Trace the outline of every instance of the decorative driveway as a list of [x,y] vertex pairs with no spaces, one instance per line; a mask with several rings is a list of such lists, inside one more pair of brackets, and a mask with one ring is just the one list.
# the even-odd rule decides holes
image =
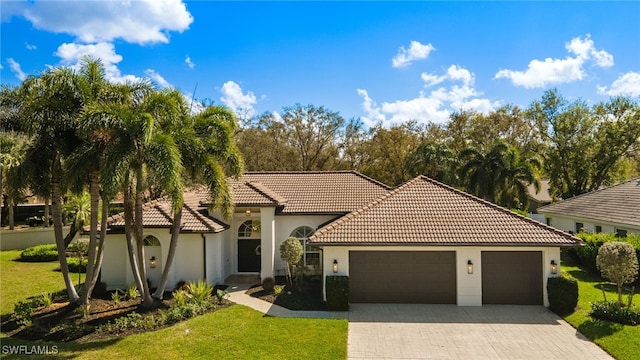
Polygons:
[[486,305],[481,307],[460,307],[453,305],[388,304],[351,304],[349,314],[348,359],[537,359],[613,359],[606,352],[588,340],[566,322],[543,306]]

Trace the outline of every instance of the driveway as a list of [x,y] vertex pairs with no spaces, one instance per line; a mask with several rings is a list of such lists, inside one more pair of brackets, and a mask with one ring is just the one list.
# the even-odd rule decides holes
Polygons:
[[348,359],[535,359],[613,359],[609,355],[552,312],[541,306],[519,306],[499,305],[476,307],[460,307],[452,305],[376,304],[351,304],[349,314]]

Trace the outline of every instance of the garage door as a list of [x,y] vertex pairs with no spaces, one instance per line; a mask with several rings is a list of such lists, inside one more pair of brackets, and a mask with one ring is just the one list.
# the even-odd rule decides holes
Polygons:
[[506,304],[529,305],[543,305],[542,255],[541,251],[515,251],[493,252],[483,251],[481,256],[482,260],[482,296],[483,304]]
[[436,252],[414,251],[349,251],[350,301],[354,303],[419,303],[456,304],[456,283],[455,252],[451,251]]

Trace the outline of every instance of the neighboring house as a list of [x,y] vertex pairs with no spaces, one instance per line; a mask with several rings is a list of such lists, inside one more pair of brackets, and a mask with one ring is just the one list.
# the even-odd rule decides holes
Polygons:
[[[279,255],[279,246],[286,237],[294,236],[300,239],[305,249],[303,261],[309,272],[324,276],[337,274],[350,276],[351,302],[450,303],[463,306],[489,304],[547,304],[546,279],[559,271],[560,248],[580,245],[577,238],[425,177],[419,177],[393,189],[356,172],[264,172],[246,174],[239,180],[232,183],[236,211],[231,219],[221,221],[219,214],[208,214],[206,198],[195,199],[186,195],[180,241],[168,289],[181,280],[205,279],[212,284],[222,283],[231,275],[258,274],[263,278],[284,274],[285,265]],[[155,259],[155,269],[147,265],[152,285],[159,278],[168,249],[171,221],[169,203],[153,202],[146,205],[144,215],[147,257]],[[133,282],[127,258],[121,218],[116,217],[110,221],[110,232],[106,241],[102,279],[109,288],[124,287]]]
[[537,209],[543,206],[550,204],[553,200],[550,194],[550,187],[549,180],[540,180],[540,188],[537,192],[534,185],[528,185],[527,188],[529,203],[528,212],[532,214],[538,214]]
[[596,233],[602,232],[613,233],[623,236],[632,233],[640,234],[640,177],[614,186],[597,190],[539,208],[538,212],[545,216],[547,224],[561,230],[577,233],[582,231]]

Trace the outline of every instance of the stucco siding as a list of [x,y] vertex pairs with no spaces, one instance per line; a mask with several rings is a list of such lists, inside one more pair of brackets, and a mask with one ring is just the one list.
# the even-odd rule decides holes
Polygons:
[[595,233],[596,231],[596,226],[600,226],[603,233],[615,233],[617,229],[626,230],[629,234],[633,233],[640,234],[640,228],[632,226],[628,224],[615,223],[584,218],[560,216],[553,214],[545,214],[546,219],[550,219],[550,225],[555,228],[569,232],[570,231],[574,233],[576,232],[576,223],[583,223],[583,231]]
[[130,267],[125,237],[122,233],[115,235],[107,235],[104,246],[104,255],[101,273],[101,281],[106,283],[108,290],[128,288],[127,279],[127,272],[130,272]]
[[200,234],[180,234],[179,244],[174,261],[172,275],[173,282],[170,281],[167,288],[172,289],[178,281],[186,281],[191,282],[206,278],[204,277],[204,252],[203,239]]

